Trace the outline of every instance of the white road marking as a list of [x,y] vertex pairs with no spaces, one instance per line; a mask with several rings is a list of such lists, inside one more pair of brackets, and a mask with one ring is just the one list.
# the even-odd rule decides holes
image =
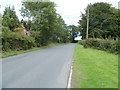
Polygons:
[[69,77],[68,84],[67,88],[71,88],[71,84],[72,74],[72,67],[71,65],[70,73]]

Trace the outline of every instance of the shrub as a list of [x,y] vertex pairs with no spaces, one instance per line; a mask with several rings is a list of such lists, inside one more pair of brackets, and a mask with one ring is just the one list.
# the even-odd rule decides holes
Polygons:
[[6,51],[10,49],[11,50],[15,50],[15,49],[19,50],[24,49],[24,50],[29,49],[35,46],[35,39],[32,37],[23,35],[20,33],[16,32],[12,32],[8,33],[9,32],[3,32],[2,37],[2,47],[3,45],[2,50],[5,51]]
[[40,31],[32,31],[31,30],[30,35],[35,38],[35,42],[37,47],[40,47],[41,46],[41,42]]
[[22,32],[23,30],[23,28],[15,28],[14,31],[17,32]]
[[86,48],[90,47],[94,48],[107,51],[112,52],[117,52],[117,54],[120,46],[118,42],[118,40],[112,40],[106,39],[108,40],[100,39],[90,38],[90,39],[78,41],[80,42],[78,43],[82,45]]
[[8,27],[2,26],[2,32],[11,32],[11,31]]
[[86,41],[84,40],[79,40],[81,41],[77,42],[85,47],[86,43],[85,45]]

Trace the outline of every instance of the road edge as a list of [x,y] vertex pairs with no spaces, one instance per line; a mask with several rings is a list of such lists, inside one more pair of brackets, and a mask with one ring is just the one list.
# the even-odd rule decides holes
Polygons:
[[73,67],[72,67],[74,60],[74,55],[76,44],[73,50],[73,52],[72,59],[70,69],[68,79],[67,88],[73,88],[71,87],[72,79]]
[[72,66],[71,65],[70,70],[69,74],[70,72],[69,76],[67,88],[71,88],[71,84],[72,76]]
[[[10,55],[4,56],[1,55],[4,53],[1,53],[0,59],[7,58],[19,55],[27,53],[36,51],[44,49],[53,47],[61,45],[70,44],[68,43],[57,43],[59,44],[45,46],[40,47],[36,47],[29,49],[25,50],[21,50],[17,51],[18,52]],[[54,43],[53,42],[53,44],[54,44]]]

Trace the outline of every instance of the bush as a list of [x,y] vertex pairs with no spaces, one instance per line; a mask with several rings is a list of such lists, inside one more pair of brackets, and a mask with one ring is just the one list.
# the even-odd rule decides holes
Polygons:
[[37,47],[40,47],[41,46],[41,42],[40,31],[32,31],[31,30],[30,35],[35,38],[35,42]]
[[11,32],[11,31],[8,27],[2,26],[2,32]]
[[8,32],[10,33],[7,32],[3,32],[2,37],[3,35],[2,40],[2,49],[3,51],[12,50],[16,50],[14,49],[19,50],[24,50],[29,49],[35,46],[35,39],[33,37],[22,35],[21,33],[15,32]]
[[82,45],[86,48],[90,47],[94,48],[107,51],[112,52],[117,52],[118,54],[118,50],[120,49],[118,49],[120,46],[118,42],[118,40],[112,40],[106,39],[108,40],[100,39],[90,38],[90,39],[78,41],[80,42],[78,43]]
[[15,28],[14,31],[17,32],[22,32],[23,30],[23,28]]
[[78,43],[82,45],[85,45],[85,40],[80,40]]

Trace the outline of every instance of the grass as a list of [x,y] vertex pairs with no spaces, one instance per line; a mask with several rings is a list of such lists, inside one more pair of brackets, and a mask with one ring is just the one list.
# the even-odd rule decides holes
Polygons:
[[[35,47],[31,49],[28,49],[28,50],[19,50],[18,52],[17,50],[10,50],[5,52],[0,53],[0,58],[5,58],[5,57],[14,56],[14,55],[18,55],[18,54],[27,53],[27,52],[36,51],[36,50],[40,50],[40,49],[48,48],[48,47],[53,47],[53,46],[62,45],[58,43],[52,43],[46,46],[42,46],[42,47]],[[63,44],[63,43],[62,44]]]
[[84,47],[80,45],[76,45],[74,55],[73,70],[72,83],[72,87],[77,88],[118,88],[118,55],[112,54],[104,51],[88,48],[82,48]]

